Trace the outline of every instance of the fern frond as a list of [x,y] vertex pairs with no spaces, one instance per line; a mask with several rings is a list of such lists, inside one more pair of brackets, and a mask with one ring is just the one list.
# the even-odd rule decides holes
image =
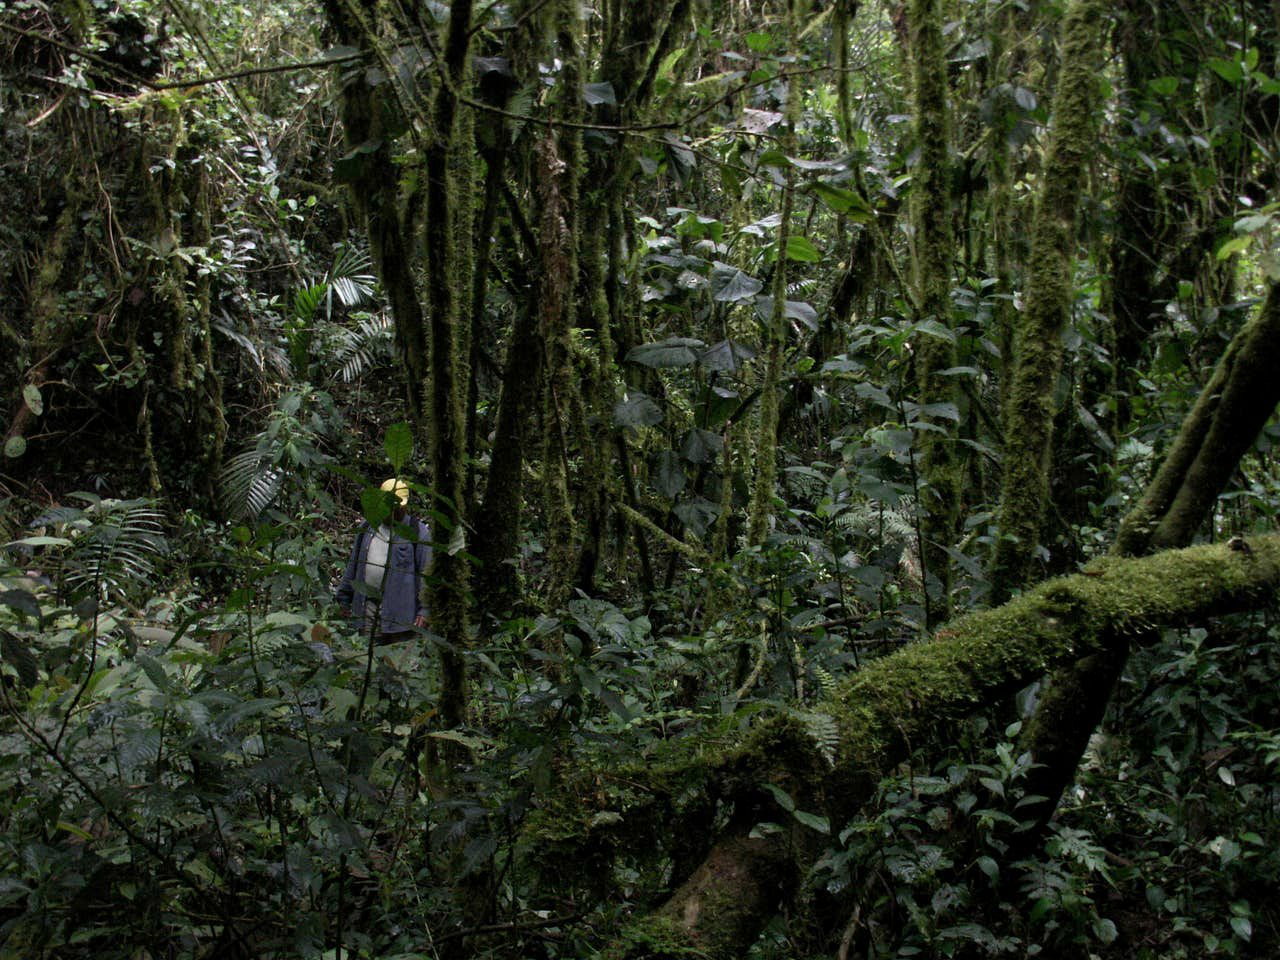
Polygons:
[[828,714],[802,710],[792,709],[789,713],[801,722],[806,734],[814,743],[818,751],[830,768],[834,768],[840,743],[840,732],[835,719]]
[[228,459],[219,477],[219,487],[223,506],[229,515],[239,520],[249,520],[257,517],[268,507],[280,490],[285,473],[273,463],[272,458],[255,446]]

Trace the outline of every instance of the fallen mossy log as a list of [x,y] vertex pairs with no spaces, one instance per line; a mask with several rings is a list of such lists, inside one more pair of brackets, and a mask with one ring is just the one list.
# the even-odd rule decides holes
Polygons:
[[[788,893],[796,888],[818,845],[818,838],[777,834],[763,839],[748,836],[760,813],[758,796],[764,783],[783,785],[806,810],[822,810],[836,829],[870,799],[882,777],[918,750],[942,749],[958,722],[1058,666],[1150,634],[1156,627],[1194,624],[1209,617],[1257,608],[1271,602],[1280,587],[1280,534],[1251,540],[1245,550],[1214,544],[1167,552],[1140,559],[1102,558],[1077,575],[1054,579],[998,608],[958,618],[929,641],[910,646],[865,668],[842,684],[835,695],[814,708],[814,714],[829,717],[840,734],[833,758],[791,715],[765,719],[739,744],[687,753],[684,772],[669,766],[645,782],[656,798],[678,786],[686,793],[698,783],[722,797],[743,799],[726,830],[697,869],[656,912],[633,923],[604,955],[632,960],[698,956],[729,959],[743,955]],[[626,838],[628,830],[612,829],[596,834]],[[654,813],[640,802],[634,812],[642,819]],[[625,823],[632,810],[616,810],[616,822]]]

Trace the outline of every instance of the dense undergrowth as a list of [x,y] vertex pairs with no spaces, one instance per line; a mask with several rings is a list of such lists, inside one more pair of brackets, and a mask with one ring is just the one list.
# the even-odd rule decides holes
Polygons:
[[[336,956],[400,957],[589,955],[628,913],[646,908],[705,839],[661,837],[633,853],[554,866],[529,861],[528,817],[570,781],[609,791],[686,739],[745,729],[761,711],[794,713],[819,745],[830,735],[803,707],[843,675],[898,643],[880,618],[889,585],[910,615],[912,578],[895,570],[861,601],[863,631],[843,639],[813,629],[813,599],[835,590],[800,522],[757,561],[753,604],[694,631],[686,584],[644,616],[605,600],[580,597],[558,612],[488,623],[471,652],[475,711],[465,731],[434,727],[433,636],[381,647],[352,634],[330,601],[343,536],[317,536],[325,517],[270,509],[257,524],[207,528],[191,517],[172,530],[149,503],[83,497],[38,515],[10,548],[0,615],[4,647],[2,948],[5,956],[207,957]],[[1099,733],[1049,835],[1030,850],[1020,840],[1028,756],[1017,754],[1018,715],[1032,709],[1036,687],[1005,708],[976,717],[942,763],[904,767],[860,818],[835,825],[769,783],[776,807],[759,815],[761,834],[807,827],[829,844],[786,916],[767,929],[751,956],[953,956],[1094,954],[1121,957],[1268,956],[1277,935],[1272,901],[1278,875],[1275,764],[1280,758],[1273,622],[1252,615],[1202,630],[1172,631],[1132,660],[1109,725]],[[607,805],[563,829],[606,836],[620,815]],[[784,623],[762,652],[750,640],[760,616]],[[747,685],[735,673],[744,645],[761,664]],[[453,745],[468,759],[446,776],[438,760]],[[709,828],[732,813],[715,807],[701,814]],[[846,587],[867,590],[865,572]]]

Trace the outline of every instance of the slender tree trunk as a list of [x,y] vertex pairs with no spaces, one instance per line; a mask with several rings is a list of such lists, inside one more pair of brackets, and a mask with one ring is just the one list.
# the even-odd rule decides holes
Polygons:
[[435,129],[426,151],[426,221],[425,234],[430,322],[430,369],[429,426],[434,485],[448,529],[435,531],[437,538],[448,542],[435,552],[431,612],[433,626],[441,639],[442,672],[440,714],[445,727],[456,727],[465,723],[468,598],[468,571],[462,547],[465,542],[463,509],[465,488],[465,419],[463,411],[466,378],[460,378],[459,335],[463,324],[459,290],[470,278],[456,274],[460,266],[470,262],[470,250],[460,257],[457,240],[459,204],[471,204],[472,196],[453,197],[458,150],[465,149],[469,157],[472,144],[458,137],[459,96],[468,82],[468,52],[472,12],[471,0],[453,0],[444,46],[444,74],[447,80],[438,91],[434,109]]
[[1072,301],[1076,208],[1094,132],[1102,12],[1096,0],[1073,0],[1063,20],[1061,66],[1053,101],[1050,139],[1041,179],[1042,183],[1032,224],[1032,250],[1027,300],[1017,341],[1015,366],[1005,417],[1004,470],[998,539],[992,569],[992,603],[1000,603],[1033,578],[1034,560],[1049,484],[1054,401],[1062,356],[1061,333],[1069,317]]
[[[939,377],[940,371],[957,365],[950,300],[952,270],[955,257],[951,199],[950,122],[941,0],[910,0],[908,11],[915,119],[914,140],[919,152],[912,191],[911,215],[914,228],[914,280],[919,319],[939,324],[941,331],[920,336],[915,347],[920,400],[925,405],[954,403],[957,398],[953,378]],[[961,512],[963,463],[957,447],[954,419],[926,415],[923,419],[938,430],[920,431],[921,513],[919,549],[925,581],[926,625],[932,630],[949,617],[953,566],[947,550],[958,540]]]

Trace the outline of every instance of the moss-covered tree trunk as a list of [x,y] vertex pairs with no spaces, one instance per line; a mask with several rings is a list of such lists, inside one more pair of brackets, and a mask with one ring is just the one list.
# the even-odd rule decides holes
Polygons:
[[[913,270],[918,319],[936,324],[938,329],[917,337],[916,358],[919,401],[927,409],[936,404],[955,404],[954,378],[938,376],[941,371],[956,365],[956,352],[951,320],[950,296],[954,251],[951,196],[950,125],[941,0],[912,0],[907,7],[915,118],[914,137],[918,152],[910,209],[914,231]],[[954,433],[955,421],[951,417],[923,415],[932,429],[919,431],[921,488],[920,555],[925,581],[927,626],[934,628],[949,617],[952,576],[948,549],[958,540],[963,468]]]
[[[930,640],[873,663],[841,684],[834,695],[813,709],[831,719],[840,735],[831,756],[791,716],[761,722],[741,744],[711,755],[700,751],[687,763],[701,771],[701,785],[755,815],[736,819],[703,862],[657,912],[629,927],[607,955],[634,959],[678,956],[683,949],[726,960],[743,956],[809,865],[813,839],[797,834],[754,840],[748,835],[755,821],[782,817],[763,791],[765,782],[784,787],[805,811],[825,814],[833,828],[842,824],[873,796],[879,780],[916,751],[928,756],[947,747],[958,724],[981,708],[1000,701],[1053,666],[1074,662],[1081,654],[1113,651],[1161,626],[1193,624],[1221,614],[1250,609],[1269,602],[1280,584],[1280,535],[1256,539],[1247,553],[1223,546],[1201,546],[1140,559],[1104,558],[1077,575],[1051,580],[1000,607],[958,618]],[[671,769],[651,778],[647,792],[614,799],[634,816],[645,816],[645,804],[666,808],[663,783],[684,791],[690,782]]]
[[[1273,285],[1259,313],[1233,338],[1138,506],[1124,521],[1113,553],[1129,557],[1189,544],[1211,512],[1215,502],[1280,401],[1280,377],[1276,376],[1275,358],[1280,355],[1280,285]],[[1122,643],[1055,672],[1023,739],[1037,764],[1028,774],[1027,795],[1046,798],[1023,811],[1025,816],[1046,824],[1074,774],[1090,736],[1100,723],[1126,660],[1128,648]]]
[[75,174],[70,170],[64,178],[66,193],[62,208],[55,219],[52,230],[37,262],[28,303],[29,354],[39,359],[27,374],[13,401],[14,407],[5,435],[6,459],[16,451],[26,451],[26,433],[39,416],[25,397],[22,388],[28,386],[40,389],[49,377],[53,363],[71,341],[72,325],[62,321],[60,310],[62,282],[78,234],[79,216],[84,200]]
[[1101,5],[1095,0],[1072,0],[1061,26],[1061,65],[1053,101],[1049,140],[1032,226],[1032,246],[1027,297],[1015,348],[1015,363],[1004,420],[1005,446],[999,529],[992,570],[992,602],[999,603],[1033,579],[1034,559],[1049,488],[1054,402],[1062,358],[1061,337],[1072,306],[1072,272],[1076,242],[1076,209],[1094,139],[1101,29]]
[[[440,714],[446,727],[463,725],[466,706],[466,676],[464,650],[468,642],[468,570],[464,551],[459,549],[465,542],[465,422],[463,403],[467,383],[459,340],[465,325],[462,299],[469,290],[469,276],[458,272],[470,263],[469,232],[463,245],[459,245],[460,218],[469,221],[470,191],[460,197],[453,192],[464,161],[457,154],[465,150],[468,162],[472,151],[471,137],[460,137],[458,118],[469,77],[468,55],[472,14],[472,0],[453,0],[444,43],[443,81],[438,88],[434,108],[434,127],[426,151],[426,213],[424,237],[428,278],[428,304],[430,323],[430,391],[428,406],[433,485],[449,529],[436,531],[436,538],[448,542],[435,552],[430,605],[433,628],[443,641]],[[459,214],[460,205],[467,205],[468,213]],[[469,133],[469,124],[461,125]]]

